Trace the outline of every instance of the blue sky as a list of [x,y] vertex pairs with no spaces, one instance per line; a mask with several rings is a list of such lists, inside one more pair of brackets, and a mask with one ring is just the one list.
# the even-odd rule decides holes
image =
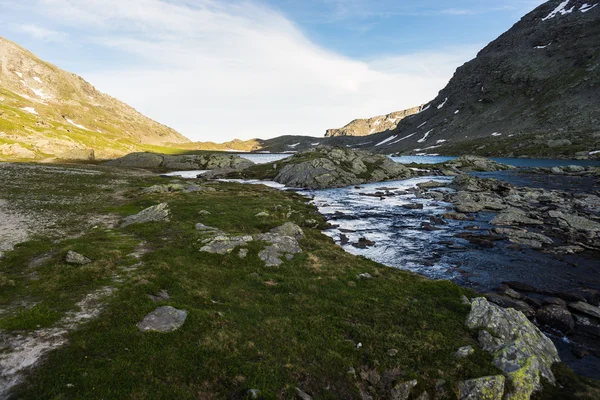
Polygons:
[[367,117],[411,107],[431,100],[447,82],[456,68],[473,57],[483,47],[543,1],[537,0],[456,0],[451,2],[439,0],[404,1],[400,0],[226,0],[0,0],[0,34],[64,69],[79,74],[105,92],[125,101],[149,116],[178,130],[194,140],[226,141],[234,138],[271,137],[284,134],[305,134],[320,137],[327,128],[338,127],[357,117]]

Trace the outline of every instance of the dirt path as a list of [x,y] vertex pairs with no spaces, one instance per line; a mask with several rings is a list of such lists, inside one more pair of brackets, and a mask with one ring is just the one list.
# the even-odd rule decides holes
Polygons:
[[31,222],[28,217],[9,208],[9,202],[0,198],[0,257],[7,251],[12,249],[17,244],[26,240],[28,236],[28,228]]

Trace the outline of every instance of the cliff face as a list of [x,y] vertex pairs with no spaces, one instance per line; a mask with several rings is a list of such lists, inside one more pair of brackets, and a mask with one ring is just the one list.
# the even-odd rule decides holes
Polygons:
[[424,106],[420,106],[396,112],[367,119],[356,119],[343,127],[338,129],[328,129],[324,137],[349,136],[365,136],[386,131],[395,129],[398,125],[400,121],[407,117],[419,113]]
[[190,141],[177,132],[144,116],[129,106],[99,91],[80,77],[41,60],[31,53],[12,42],[0,37],[0,159],[30,159],[51,157],[74,158],[90,158],[93,153],[97,157],[109,157],[143,149],[147,146],[164,146],[175,143],[186,143]]
[[394,130],[369,137],[371,143],[359,148],[369,148],[388,153],[430,153],[455,154],[472,152],[489,155],[567,156],[576,154],[581,155],[600,149],[600,49],[600,3],[581,0],[552,0],[540,6],[524,17],[509,30],[480,51],[475,59],[458,68],[448,85],[419,113],[402,120]]

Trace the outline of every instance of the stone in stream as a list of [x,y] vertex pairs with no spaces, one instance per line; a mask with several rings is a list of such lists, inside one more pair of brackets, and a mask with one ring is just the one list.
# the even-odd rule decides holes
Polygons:
[[535,249],[541,249],[544,244],[550,245],[554,243],[552,239],[542,234],[532,232],[522,229],[496,228],[495,227],[494,232],[498,234],[506,235],[511,242],[528,246]]
[[486,340],[486,350],[492,354],[494,365],[503,371],[510,385],[509,398],[518,398],[529,399],[532,393],[541,389],[541,378],[545,379],[551,384],[556,383],[551,368],[553,364],[560,361],[556,348],[550,339],[549,339],[519,311],[510,308],[505,309],[489,302],[484,298],[477,298],[472,301],[471,311],[468,317],[466,323],[469,328],[485,332]]
[[562,212],[558,211],[550,211],[549,214],[550,217],[558,219],[560,225],[574,229],[578,231],[582,231],[595,233],[596,232],[600,232],[600,223],[593,221],[583,217],[572,214],[566,214]]
[[573,302],[568,305],[571,309],[584,314],[600,319],[600,308],[581,301],[577,302]]
[[165,333],[168,332],[172,332],[180,328],[184,323],[188,314],[186,310],[181,310],[168,306],[161,306],[150,313],[137,325],[140,330],[144,332],[152,331]]
[[564,333],[568,333],[574,329],[575,323],[571,314],[565,307],[557,305],[547,305],[537,310],[536,315],[536,319],[540,324],[545,325],[558,330]]
[[65,258],[66,263],[71,264],[80,265],[84,265],[88,264],[92,262],[92,260],[80,254],[73,251],[68,251]]
[[509,207],[508,209],[504,210],[497,215],[493,220],[492,218],[491,224],[496,225],[539,225],[543,224],[543,221],[536,219],[528,217],[527,213],[520,209],[513,207]]
[[160,204],[147,208],[135,215],[129,216],[124,219],[120,226],[122,228],[126,227],[133,224],[138,224],[151,222],[155,222],[168,221],[170,212],[169,208],[167,203],[160,203]]

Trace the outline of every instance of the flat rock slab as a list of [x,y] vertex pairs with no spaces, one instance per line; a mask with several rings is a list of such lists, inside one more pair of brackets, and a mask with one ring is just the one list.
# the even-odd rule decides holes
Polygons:
[[140,330],[144,332],[152,331],[157,332],[171,332],[180,328],[184,323],[187,317],[188,312],[185,310],[181,310],[168,306],[161,306],[150,313],[139,323],[137,325]]
[[92,260],[80,254],[73,251],[68,251],[67,256],[66,254],[65,260],[68,264],[83,265],[84,265],[88,264],[92,262]]
[[148,208],[135,215],[129,216],[124,219],[121,225],[121,228],[134,224],[138,224],[150,222],[168,221],[170,211],[167,203],[162,203]]

